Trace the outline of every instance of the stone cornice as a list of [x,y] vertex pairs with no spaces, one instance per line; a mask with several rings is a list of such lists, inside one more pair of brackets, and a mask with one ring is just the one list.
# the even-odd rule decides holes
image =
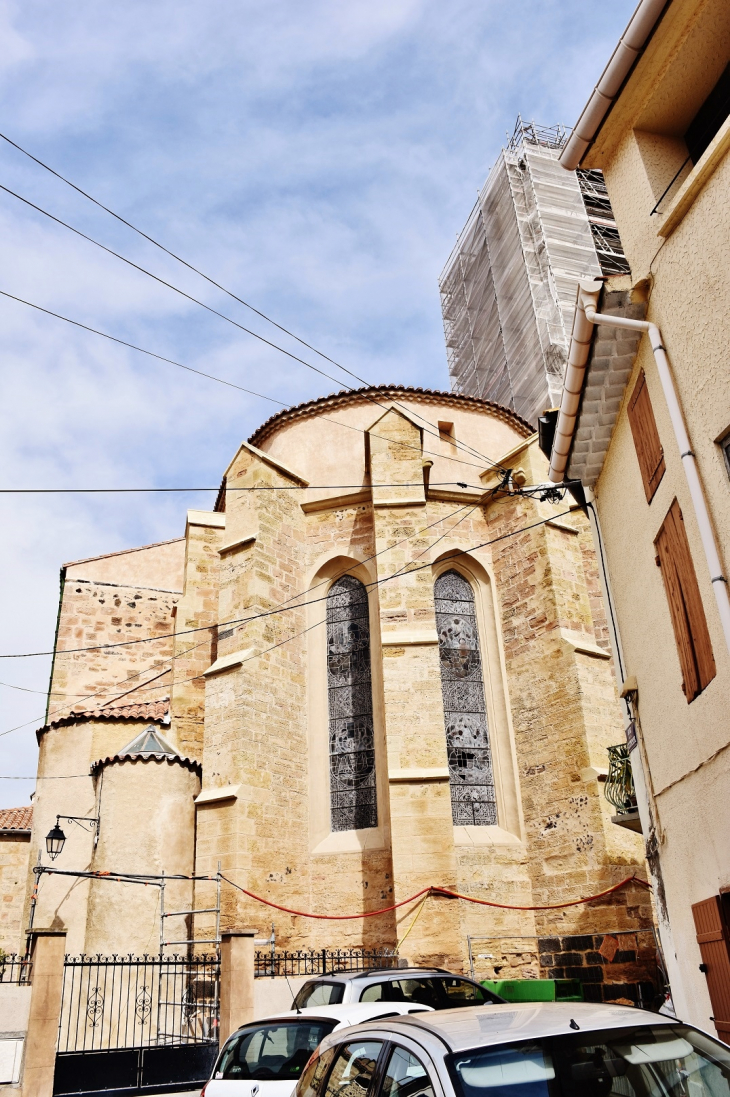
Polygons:
[[455,407],[484,412],[507,423],[525,438],[534,433],[534,428],[514,411],[492,402],[465,395],[413,387],[383,385],[348,391],[344,391],[301,404],[275,414],[263,423],[249,438],[249,444],[259,447],[280,428],[293,422],[316,417],[327,411],[346,406],[403,397],[422,404]]

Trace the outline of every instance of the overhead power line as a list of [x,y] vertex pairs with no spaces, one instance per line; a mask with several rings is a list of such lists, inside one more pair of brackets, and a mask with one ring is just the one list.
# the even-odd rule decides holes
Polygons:
[[[159,661],[153,665],[131,675],[115,684],[117,689],[138,678],[142,674],[157,669],[165,663],[170,663],[162,673],[137,685],[131,690],[126,691],[107,700],[102,707],[107,707],[131,692],[144,693],[149,691],[150,683],[155,682],[159,678],[172,671],[172,663],[175,658],[182,658],[203,645],[206,641],[204,640],[190,646],[183,651],[179,652],[170,659]],[[362,563],[366,563],[390,551],[409,540],[411,535],[409,535],[380,550],[364,560]],[[77,702],[93,700],[107,693],[107,688],[85,695],[58,694],[51,691],[53,695],[67,697],[75,695]],[[429,529],[463,510],[467,509],[468,505],[464,505],[447,515],[441,517],[411,536],[420,536]],[[305,593],[310,593],[325,584],[329,580],[325,579],[311,588],[309,592],[299,592],[278,604],[279,607],[287,605]],[[204,631],[209,633],[212,628],[220,628],[218,622],[208,626],[204,626],[198,629],[186,630],[187,634]],[[37,722],[36,718],[8,730],[0,734],[5,735]],[[190,681],[194,681],[198,676],[175,683],[180,685]],[[342,574],[348,574],[359,565],[354,565]],[[47,717],[61,711],[60,707],[53,710],[53,714],[48,712]],[[165,687],[162,685],[151,687],[154,691]],[[182,635],[186,633],[168,634],[169,635]],[[147,638],[138,642],[148,642]]]
[[[297,335],[251,304],[184,259],[104,204],[41,160],[32,154],[5,135],[0,132],[0,137],[27,157],[70,187],[85,198],[133,231],[166,254],[245,307],[278,329],[292,338],[297,342],[362,384],[369,385],[369,383],[352,371]],[[470,446],[466,447],[462,445],[460,447],[498,467],[495,462]],[[416,411],[417,417],[430,426],[435,426]],[[277,345],[269,343],[284,353],[288,353]],[[309,368],[317,369],[308,363],[304,362]],[[84,237],[94,243],[98,243],[89,237]],[[252,332],[248,332],[257,338],[261,338]],[[27,201],[16,194],[21,201]],[[47,212],[33,206],[41,212]],[[122,256],[117,256],[127,262]],[[300,358],[295,360],[302,361]],[[337,381],[334,383],[343,383]],[[50,214],[45,214],[50,217]]]
[[[192,645],[183,651],[179,652],[169,660],[164,660],[170,662],[170,666],[166,668],[163,672],[150,679],[138,684],[131,689],[115,696],[104,702],[103,707],[107,707],[132,692],[139,693],[144,693],[149,692],[151,683],[171,672],[172,668],[172,661],[176,658],[182,658],[203,645],[206,641],[204,640],[199,643]],[[449,514],[441,517],[415,533],[391,544],[368,557],[361,563],[367,563],[386,553],[391,551],[400,545],[411,539],[411,536],[420,536],[429,529],[452,517],[460,511],[467,510],[468,504],[458,508]],[[105,694],[108,690],[104,689],[88,695],[65,694],[61,694],[55,691],[51,691],[55,697],[74,697],[77,701],[92,700]],[[124,685],[150,670],[157,670],[161,664],[159,662],[153,666],[135,673],[118,683],[117,687]],[[287,605],[306,592],[298,592],[297,594],[279,603],[279,607]],[[219,628],[218,622],[210,626],[205,626],[200,629],[187,630],[190,632],[209,631],[213,628]],[[325,579],[310,589],[309,593],[326,584],[329,580]],[[11,731],[16,730],[36,721],[28,721],[28,722],[1,734],[7,734]],[[342,574],[349,574],[360,565],[354,565]],[[40,691],[23,690],[27,692],[42,693],[48,694],[50,690]],[[11,688],[20,689],[24,689],[23,687],[13,686],[6,683],[0,683],[0,685],[7,685]],[[165,688],[164,684],[151,687],[154,690]],[[497,493],[495,488],[489,493],[492,497]],[[443,535],[432,542],[435,544],[442,539]],[[186,679],[185,682],[193,681],[197,675],[192,678]],[[169,634],[170,635],[183,635],[183,633]],[[428,548],[418,555],[422,555]],[[177,682],[178,686],[184,682]],[[470,513],[477,508],[472,508]],[[54,713],[60,710],[55,709]]]
[[[110,494],[133,493],[179,493],[218,492],[220,487],[143,487],[139,488],[0,488],[0,494]],[[226,492],[259,492],[325,490],[366,490],[385,488],[410,487],[423,487],[423,481],[417,482],[378,483],[374,484],[316,485],[294,485],[274,486],[264,485],[245,487],[236,487],[226,486]],[[436,482],[431,481],[429,487],[458,487],[462,489],[470,489],[483,492],[484,488],[480,485],[470,485],[464,482]]]
[[223,320],[275,350],[325,377],[337,385],[344,385],[343,381],[334,377],[284,348],[276,344],[193,296],[105,245],[0,183],[0,189],[36,211],[90,243],[191,302]]
[[[4,291],[0,290],[0,295],[57,319],[158,360],[264,400],[273,403],[286,410],[292,410],[292,406],[274,398],[259,393],[213,375],[193,368],[102,331]],[[439,454],[424,448],[421,452],[430,456],[438,456],[442,459],[473,467],[480,467],[471,462],[444,454]],[[325,415],[321,415],[322,420],[366,435],[369,431],[351,424],[332,419]],[[398,444],[406,448],[417,448],[399,440]],[[367,396],[370,402],[375,402],[378,407],[385,407]],[[488,458],[483,458],[491,464],[496,464]]]
[[102,331],[4,291],[0,290],[1,295],[50,316],[148,356],[256,397],[269,402],[274,403],[287,410],[290,405],[205,372],[193,368]]
[[[315,366],[223,313],[155,274],[105,245],[0,183],[0,189],[29,207],[134,269],[233,326],[300,364],[350,391],[355,391],[352,386]],[[496,467],[501,467],[492,459],[465,445],[457,439],[454,443],[456,447],[481,458]],[[374,397],[365,395],[366,399],[384,410],[390,410]],[[350,375],[367,387],[374,387],[354,374]],[[439,439],[438,429],[426,431]],[[428,423],[420,414],[416,413],[422,421]],[[81,328],[86,325],[75,324]]]
[[[478,545],[469,547],[459,551],[458,555],[464,555],[490,545],[523,533],[551,521],[571,513],[571,507],[569,509],[556,515],[552,515],[529,525],[509,532],[491,540]],[[254,654],[243,660],[241,665],[259,658],[273,650],[286,644],[310,631],[314,628],[325,623],[326,619],[325,617],[307,628],[267,648],[260,652]],[[29,725],[44,717],[39,717],[7,730],[0,733],[0,738],[4,736]],[[430,562],[415,568],[409,568],[407,574],[410,574],[433,566]],[[387,581],[395,576],[391,576],[367,585],[370,587],[375,587]],[[198,679],[201,675],[196,675],[177,684],[182,684]],[[130,676],[126,681],[129,681],[138,676],[142,671]],[[188,649],[188,652],[180,653],[180,657],[185,654],[194,649],[196,645],[192,648]],[[89,697],[98,696],[100,693],[89,695]],[[294,606],[290,609],[297,609],[301,606]],[[155,667],[145,669],[157,669]],[[189,630],[192,631],[200,631],[198,630]],[[159,662],[156,666],[160,666]],[[124,684],[124,682],[118,684]]]
[[[63,650],[56,653],[64,655],[134,646],[210,630],[215,627],[224,629],[237,627],[261,619],[300,609],[326,600],[326,596],[297,603],[292,606],[285,605],[245,617],[184,630],[177,633],[168,633],[156,636],[106,644],[91,645]],[[570,509],[522,528],[485,542],[459,550],[459,554],[466,554],[483,548],[504,539],[529,530],[546,522],[570,513]],[[403,573],[409,574],[430,566],[430,563],[413,568],[408,568],[407,572],[397,572],[364,585],[371,589],[380,586]],[[53,655],[53,651],[25,653],[10,653],[0,654],[0,659],[8,659],[38,657]],[[294,595],[291,600],[302,595]]]

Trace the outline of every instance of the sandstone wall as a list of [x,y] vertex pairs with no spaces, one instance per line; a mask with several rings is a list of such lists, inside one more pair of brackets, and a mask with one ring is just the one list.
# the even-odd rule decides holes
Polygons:
[[6,953],[17,953],[23,951],[24,941],[23,909],[25,888],[29,866],[30,852],[31,848],[29,835],[1,834],[0,839],[0,949]]

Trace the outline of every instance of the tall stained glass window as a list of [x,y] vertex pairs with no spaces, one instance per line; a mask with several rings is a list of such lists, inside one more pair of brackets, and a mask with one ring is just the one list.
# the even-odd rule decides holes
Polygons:
[[473,590],[468,581],[456,571],[447,571],[436,580],[434,591],[437,629],[439,641],[440,667],[452,804],[453,825],[492,825],[497,823],[496,801],[485,699],[484,683]]
[[352,576],[343,576],[331,586],[327,599],[327,634],[331,824],[333,831],[377,827],[377,811],[370,643],[367,593],[363,584]]

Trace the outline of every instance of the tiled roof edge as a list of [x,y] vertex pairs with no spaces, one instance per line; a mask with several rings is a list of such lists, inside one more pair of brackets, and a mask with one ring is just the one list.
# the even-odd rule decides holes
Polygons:
[[30,834],[31,830],[33,814],[33,805],[13,808],[0,809],[0,832],[5,833]]
[[271,416],[249,437],[248,442],[258,447],[280,426],[288,422],[310,418],[331,407],[366,401],[371,394],[385,399],[400,396],[410,397],[428,404],[438,403],[486,411],[513,426],[525,437],[534,433],[534,427],[516,412],[496,403],[467,395],[417,387],[382,385],[350,390],[345,390],[296,405]]
[[202,765],[199,761],[182,756],[157,753],[153,754],[119,754],[100,759],[93,763],[90,769],[91,774],[94,774],[103,768],[109,765],[127,762],[140,763],[146,764],[152,761],[159,763],[166,762],[171,765],[177,764],[196,772],[202,776]]
[[[94,719],[130,721],[137,720],[165,724],[169,722],[170,705],[168,697],[155,702],[145,702],[101,709],[72,712],[37,729],[36,734],[38,740],[48,730],[72,725],[81,722]],[[159,706],[163,706],[162,713],[153,711]]]

